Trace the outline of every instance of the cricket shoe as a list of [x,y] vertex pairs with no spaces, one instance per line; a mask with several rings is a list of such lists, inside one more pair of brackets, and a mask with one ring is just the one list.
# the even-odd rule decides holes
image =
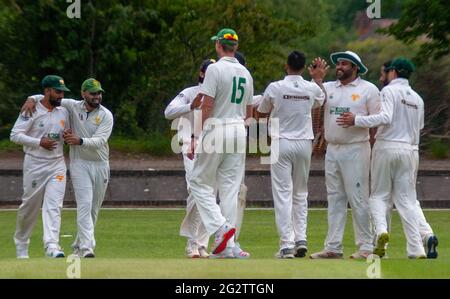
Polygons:
[[411,259],[425,259],[428,257],[425,255],[408,255],[408,258]]
[[342,259],[343,257],[343,253],[339,253],[327,250],[322,250],[324,251],[317,252],[310,255],[310,259]]
[[95,258],[95,255],[92,249],[88,248],[84,249],[81,249],[81,256],[84,258]]
[[305,240],[302,240],[295,242],[295,252],[294,256],[297,257],[301,258],[306,256],[307,248],[307,241]]
[[209,258],[210,255],[207,251],[206,247],[202,246],[201,245],[198,249],[200,259],[201,258]]
[[210,255],[209,256],[210,259],[233,259],[234,257],[233,252],[231,247],[227,247],[219,253],[215,254],[213,253]]
[[350,255],[349,259],[357,259],[366,260],[369,256],[373,254],[373,252],[372,251],[364,250],[360,250]]
[[17,259],[29,259],[28,250],[28,246],[26,245],[17,245],[16,248],[16,255]]
[[236,229],[229,224],[225,223],[219,228],[215,234],[215,238],[212,253],[214,254],[218,254],[225,250],[228,240],[232,238],[234,236]]
[[250,258],[250,253],[245,251],[241,249],[240,244],[237,242],[235,242],[235,246],[232,249],[232,253],[233,251],[234,258],[239,259],[246,259]]
[[438,253],[436,249],[436,248],[438,245],[438,240],[436,236],[435,235],[431,235],[426,238],[425,247],[426,254],[428,259],[435,259],[438,257]]
[[294,248],[281,248],[280,251],[275,254],[275,257],[281,259],[292,259],[296,256],[294,256],[295,250]]
[[187,241],[186,252],[186,256],[189,258],[199,258],[200,256],[198,248],[198,245],[194,242],[190,240]]
[[389,241],[389,234],[386,232],[385,232],[378,235],[376,243],[376,246],[373,253],[377,255],[381,258],[386,255],[386,245]]
[[60,249],[60,247],[50,247],[46,249],[46,256],[50,258],[64,258],[65,256],[64,252]]

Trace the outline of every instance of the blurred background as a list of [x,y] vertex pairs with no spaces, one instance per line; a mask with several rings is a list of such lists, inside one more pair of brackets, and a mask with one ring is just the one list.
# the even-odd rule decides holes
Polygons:
[[[10,131],[27,96],[41,92],[40,81],[46,74],[57,74],[63,77],[71,91],[66,97],[80,98],[80,85],[87,77],[96,77],[106,91],[103,104],[114,113],[115,125],[110,143],[113,150],[128,153],[145,153],[153,155],[171,155],[170,141],[175,132],[170,130],[170,122],[165,120],[163,112],[170,100],[186,87],[197,84],[198,67],[205,58],[216,58],[213,42],[209,40],[221,27],[231,27],[237,31],[240,41],[239,50],[245,54],[248,68],[254,78],[255,94],[260,94],[271,81],[283,79],[286,55],[295,49],[305,52],[308,62],[320,55],[330,63],[329,54],[336,51],[352,50],[358,54],[369,69],[366,79],[379,86],[380,66],[386,61],[399,56],[411,57],[417,65],[417,71],[411,79],[412,87],[424,98],[426,114],[421,150],[422,154],[432,158],[449,158],[450,148],[450,58],[449,52],[450,9],[447,0],[380,0],[379,18],[369,19],[367,11],[371,3],[364,0],[166,0],[139,0],[131,1],[109,0],[96,1],[36,0],[0,0],[0,151],[9,151],[21,149],[8,141]],[[68,18],[68,11],[76,13],[79,4],[79,17]],[[334,80],[334,68],[328,72],[327,80]],[[306,71],[304,79],[310,79]]]

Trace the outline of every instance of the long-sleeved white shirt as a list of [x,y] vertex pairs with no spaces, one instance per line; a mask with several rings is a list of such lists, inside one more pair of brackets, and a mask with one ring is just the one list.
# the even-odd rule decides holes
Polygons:
[[[282,80],[270,83],[266,89],[258,108],[258,112],[265,113],[271,112],[270,115],[269,130],[271,137],[276,139],[281,138],[295,140],[310,140],[314,139],[312,127],[312,122],[311,109],[322,105],[325,99],[325,95],[321,89],[314,83],[304,80],[301,76],[289,75]],[[277,119],[279,124],[278,128],[274,127],[272,123],[272,119]]]
[[348,144],[367,141],[369,140],[369,131],[367,128],[357,127],[343,128],[336,123],[337,118],[344,112],[351,112],[357,115],[370,115],[378,113],[380,108],[380,97],[378,88],[373,84],[358,77],[351,83],[344,85],[339,81],[328,82],[324,83],[324,87],[327,93],[327,100],[324,106],[324,115],[325,137],[328,143],[335,144]]
[[[20,114],[13,127],[10,136],[10,140],[15,143],[23,145],[23,149],[25,153],[34,157],[48,159],[55,159],[63,156],[63,139],[62,135],[64,130],[69,127],[69,114],[65,107],[55,107],[51,112],[39,102],[36,105],[36,111],[31,117],[25,116],[25,113]],[[57,141],[57,147],[50,151],[40,146],[40,139],[46,137]]]
[[201,110],[197,109],[191,110],[191,104],[195,98],[199,94],[201,87],[201,83],[200,85],[187,88],[180,92],[168,105],[165,110],[165,117],[168,119],[176,119],[176,124],[178,132],[178,139],[184,143],[190,143],[192,134],[198,136],[201,129]]
[[381,92],[381,113],[367,116],[355,116],[355,126],[368,128],[373,127],[379,127],[376,136],[376,140],[382,140],[406,143],[418,146],[420,137],[420,131],[424,126],[424,104],[422,98],[411,88],[407,79],[398,78],[391,81],[389,85],[383,88]]
[[[66,108],[70,115],[70,124],[74,134],[83,139],[83,145],[70,145],[70,157],[71,161],[77,160],[98,161],[109,161],[109,149],[108,140],[112,132],[113,124],[113,118],[112,114],[108,109],[101,105],[97,108],[90,112],[88,112],[85,105],[85,101],[79,101],[71,99],[62,99],[61,106]],[[35,101],[40,100],[41,95],[36,95],[32,97]]]

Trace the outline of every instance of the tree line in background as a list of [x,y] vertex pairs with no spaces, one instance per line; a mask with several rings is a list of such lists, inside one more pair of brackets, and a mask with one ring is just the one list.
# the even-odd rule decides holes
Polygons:
[[[104,103],[115,115],[114,134],[134,138],[154,133],[168,134],[170,126],[163,116],[164,107],[183,88],[196,84],[198,67],[202,60],[216,56],[210,37],[223,27],[236,28],[240,38],[240,51],[244,53],[255,83],[255,93],[262,93],[269,82],[283,78],[286,55],[295,48],[305,52],[309,61],[318,55],[328,59],[331,52],[349,49],[359,53],[370,70],[367,79],[378,84],[379,68],[384,61],[400,55],[416,58],[421,64],[411,83],[425,99],[427,111],[427,133],[449,135],[450,61],[448,53],[448,33],[450,14],[444,0],[432,1],[408,0],[382,1],[382,18],[400,18],[400,22],[385,31],[395,37],[378,35],[359,41],[353,22],[357,12],[366,10],[368,3],[364,0],[137,0],[81,1],[81,19],[71,19],[66,16],[67,2],[62,0],[0,0],[0,38],[2,45],[0,54],[0,138],[7,138],[23,101],[28,95],[40,92],[40,79],[50,73],[62,75],[72,92],[66,96],[78,98],[81,82],[88,77],[94,77],[101,81],[105,90]],[[330,70],[328,79],[334,79],[334,71]],[[415,21],[421,22],[422,26],[415,26]],[[397,42],[394,37],[408,43]],[[412,16],[405,18],[404,11]],[[430,23],[430,17],[437,21]]]

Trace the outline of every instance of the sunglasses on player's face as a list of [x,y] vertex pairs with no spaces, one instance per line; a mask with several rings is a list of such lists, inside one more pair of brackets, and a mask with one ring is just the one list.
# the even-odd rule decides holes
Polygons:
[[97,96],[102,94],[101,91],[97,91],[99,92],[90,92],[88,93],[92,96]]

